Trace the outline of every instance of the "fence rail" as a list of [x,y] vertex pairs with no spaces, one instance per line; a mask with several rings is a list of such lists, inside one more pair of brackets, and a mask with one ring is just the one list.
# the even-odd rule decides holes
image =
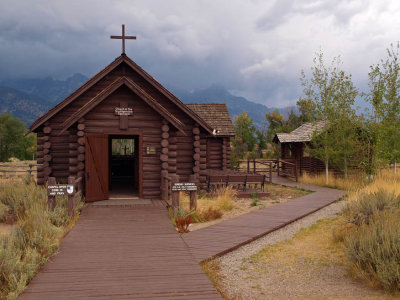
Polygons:
[[[33,164],[25,164],[17,165],[11,164],[13,165],[7,164],[0,164],[0,173],[3,173],[5,176],[4,172],[5,173],[8,173],[6,177],[20,177],[19,174],[15,174],[18,173],[26,173],[30,175],[31,177],[33,172],[37,172],[37,168],[34,168],[42,165],[40,164],[35,164],[31,163]],[[15,168],[25,168],[24,170],[18,169]],[[7,169],[2,169],[2,168],[6,168]]]
[[269,182],[273,181],[272,180],[272,173],[277,173],[278,176],[284,176],[288,177],[293,178],[298,182],[298,173],[297,164],[291,161],[285,160],[276,160],[272,159],[264,160],[249,159],[247,160],[243,160],[238,162],[238,166],[234,169],[237,171],[249,173],[265,174]]

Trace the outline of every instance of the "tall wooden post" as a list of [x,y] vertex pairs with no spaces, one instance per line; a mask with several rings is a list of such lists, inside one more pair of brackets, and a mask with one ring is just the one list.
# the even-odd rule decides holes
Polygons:
[[[197,191],[190,191],[190,210],[196,210],[197,208]],[[190,175],[189,177],[189,181],[192,182],[194,182],[197,186],[198,184],[198,180],[196,176],[197,175]]]

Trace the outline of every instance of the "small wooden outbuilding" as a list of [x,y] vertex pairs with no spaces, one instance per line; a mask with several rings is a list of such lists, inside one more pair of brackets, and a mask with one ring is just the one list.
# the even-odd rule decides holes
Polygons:
[[285,161],[296,163],[299,176],[302,172],[312,173],[324,170],[324,163],[320,160],[307,154],[306,151],[306,146],[311,144],[314,134],[319,133],[326,127],[326,121],[318,121],[316,122],[311,122],[305,123],[296,129],[289,133],[276,133],[274,137],[273,141],[279,145],[280,149],[280,158]]
[[68,97],[56,105],[30,126],[30,131],[37,133],[37,162],[43,165],[38,168],[38,184],[44,184],[49,176],[55,177],[60,182],[66,182],[68,176],[84,177],[86,201],[106,200],[112,195],[129,192],[142,198],[160,199],[161,173],[179,175],[181,181],[187,181],[190,175],[195,175],[201,183],[205,183],[207,170],[212,169],[230,169],[230,140],[235,131],[225,104],[184,104],[127,56],[122,54]]

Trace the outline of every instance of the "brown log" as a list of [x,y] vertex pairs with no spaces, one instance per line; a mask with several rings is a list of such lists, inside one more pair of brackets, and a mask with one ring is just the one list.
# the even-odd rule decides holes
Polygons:
[[162,141],[161,139],[161,146],[164,147],[168,147],[169,143],[167,139],[163,139]]
[[49,153],[48,155],[44,155],[43,159],[45,159],[43,160],[48,162],[51,161],[52,157]]
[[52,175],[56,177],[58,178],[56,179],[62,179],[62,181],[69,176],[69,171],[53,171]]
[[50,140],[50,136],[46,136],[48,135],[44,136],[42,137],[44,138],[42,138],[44,142],[49,141]]
[[78,155],[78,151],[76,150],[69,150],[69,156],[72,157],[76,157]]
[[169,173],[176,173],[177,168],[175,167],[177,166],[173,166],[169,165],[168,170]]
[[168,162],[164,162],[161,164],[161,168],[164,169],[168,169]]
[[43,129],[43,133],[48,134],[50,134],[52,130],[51,127],[47,126],[46,125]]
[[200,136],[199,135],[195,135],[194,138],[195,141],[199,141],[200,140]]
[[194,141],[193,145],[195,148],[199,148],[200,146],[200,141]]
[[83,137],[79,137],[81,138],[77,138],[79,139],[77,140],[79,145],[85,145],[85,138]]
[[177,145],[175,144],[171,144],[173,145],[169,144],[168,147],[168,148],[171,152],[172,149],[172,151],[176,151],[177,149]]
[[37,151],[37,158],[43,158],[44,156],[44,152],[42,151]]
[[80,122],[77,126],[77,128],[79,131],[83,131],[85,128],[85,124],[81,123]]
[[200,154],[200,150],[201,152],[200,148],[194,148],[194,152]]
[[44,149],[43,151],[43,155],[49,154],[50,150],[51,149]]
[[143,165],[143,172],[153,172],[157,173],[161,172],[161,166],[159,165]]
[[145,135],[147,136],[143,136],[143,142],[146,143],[155,143],[159,144],[161,140],[160,136],[155,136]]
[[195,153],[193,156],[193,158],[195,161],[199,161],[200,159],[200,154],[199,153]]
[[78,137],[83,137],[85,135],[84,131],[78,131],[77,134]]
[[77,166],[78,168],[78,170],[84,170],[85,168],[85,164],[83,162],[79,162]]
[[192,132],[194,133],[192,134],[199,135],[200,133],[200,129],[198,127],[194,127]]
[[85,147],[84,146],[80,146],[77,148],[79,153],[85,153]]
[[161,136],[163,139],[168,139],[169,137],[169,133],[167,132],[163,132]]
[[44,168],[43,174],[44,172],[45,176],[49,176],[52,172],[52,168],[51,167],[48,167]]
[[176,144],[177,142],[177,137],[171,137],[170,135],[169,140],[170,144]]
[[81,117],[83,118],[81,118],[77,121],[80,123],[84,123],[85,122],[85,118]]
[[68,161],[67,163],[63,163],[53,164],[51,167],[51,169],[54,171],[52,172],[57,171],[63,171],[68,170],[69,164],[68,166]]
[[78,161],[84,161],[85,159],[85,155],[83,154],[79,154],[78,157]]
[[43,145],[37,145],[37,151],[42,151],[44,149]]
[[68,164],[69,160],[70,159],[66,156],[62,157],[53,157],[52,160],[51,160],[54,165],[63,164]]
[[68,144],[69,149],[77,149],[78,147],[79,146],[77,142],[72,142]]
[[160,159],[163,163],[164,162],[168,161],[168,155],[164,154],[162,154],[160,155]]
[[168,153],[169,157],[174,158],[177,156],[177,151],[172,151],[170,149]]
[[168,148],[162,148],[161,151],[162,154],[168,154],[169,150]]
[[79,163],[78,162],[77,158],[73,157],[75,158],[69,158],[68,163],[69,161],[69,165],[71,165],[75,166]]
[[77,166],[70,166],[69,169],[69,173],[71,174],[75,174],[79,171],[78,170]]
[[198,166],[194,166],[193,168],[193,172],[196,173],[198,173],[200,169]]
[[169,126],[167,124],[163,124],[165,125],[162,125],[161,130],[164,132],[168,132],[169,130]]
[[198,160],[194,162],[195,167],[196,166],[200,166],[200,160],[199,162]]
[[43,144],[43,148],[45,149],[49,149],[51,146],[51,142],[46,142]]

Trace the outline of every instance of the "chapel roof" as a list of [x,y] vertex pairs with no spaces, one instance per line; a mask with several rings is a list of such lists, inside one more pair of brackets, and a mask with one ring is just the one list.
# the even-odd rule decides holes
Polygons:
[[235,129],[232,123],[226,104],[222,103],[205,103],[207,104],[201,103],[203,104],[186,104],[187,108],[188,107],[194,112],[215,130],[215,135],[220,136],[235,136]]

